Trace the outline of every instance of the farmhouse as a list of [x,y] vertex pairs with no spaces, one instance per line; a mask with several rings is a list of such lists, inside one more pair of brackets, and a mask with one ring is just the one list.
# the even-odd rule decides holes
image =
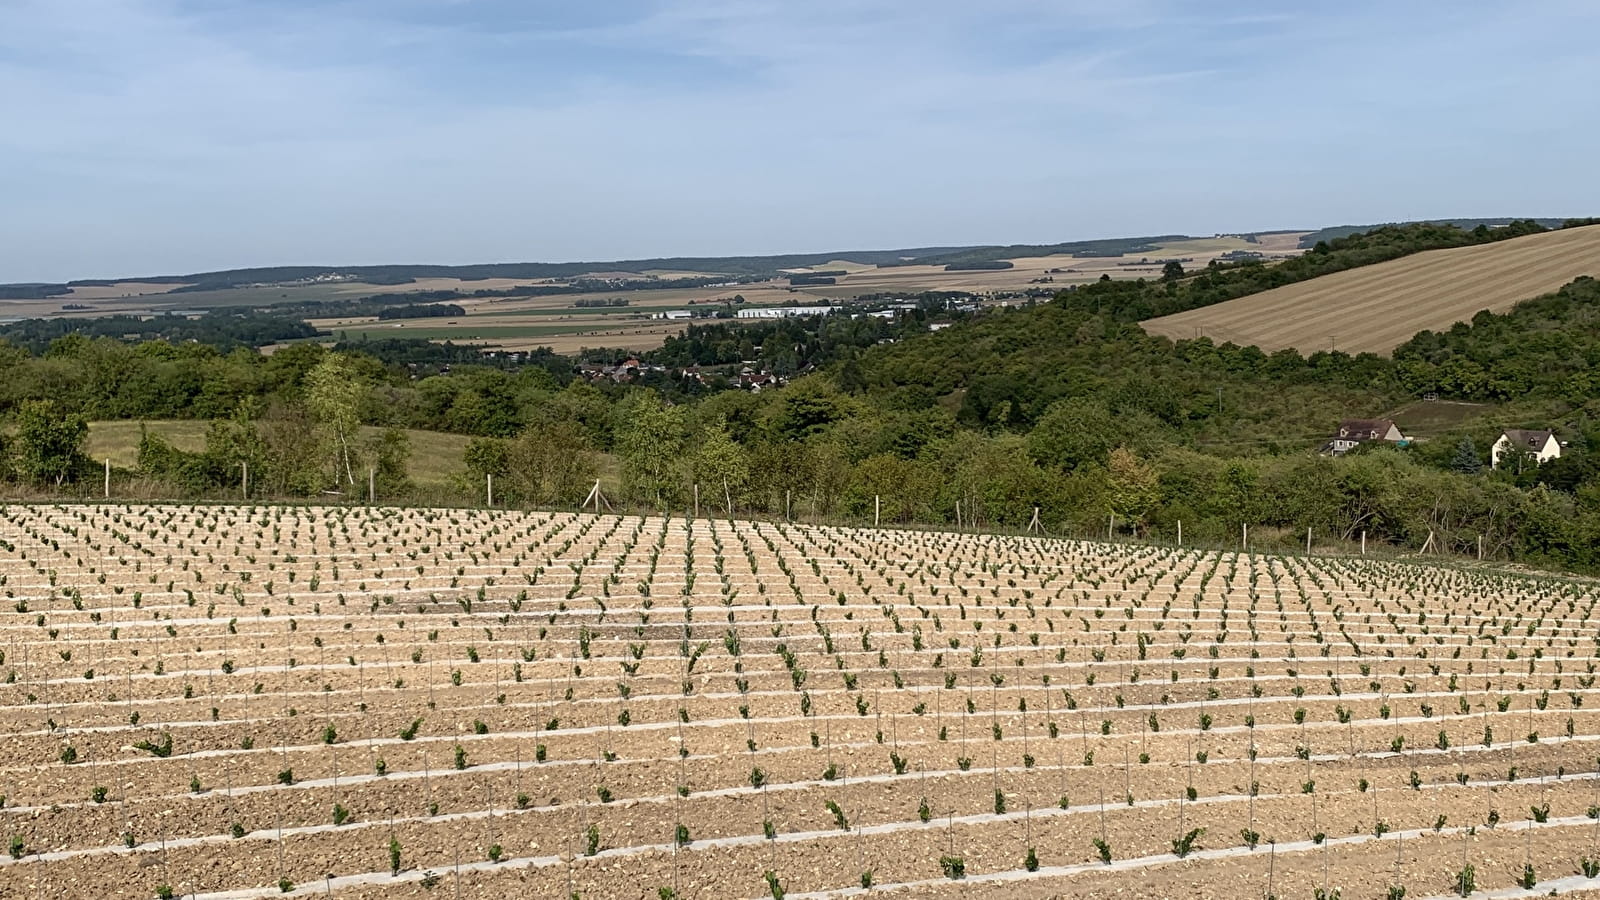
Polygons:
[[1349,419],[1341,422],[1335,435],[1318,451],[1327,455],[1340,456],[1362,443],[1370,441],[1381,441],[1403,445],[1408,442],[1396,424],[1387,419]]
[[1517,451],[1522,451],[1532,455],[1538,465],[1561,456],[1561,447],[1553,432],[1549,430],[1508,429],[1502,432],[1491,447],[1491,463],[1493,468],[1498,468],[1504,455]]

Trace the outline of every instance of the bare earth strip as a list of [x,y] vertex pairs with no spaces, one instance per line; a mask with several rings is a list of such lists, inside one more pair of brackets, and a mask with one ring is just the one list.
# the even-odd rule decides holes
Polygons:
[[1517,238],[1483,246],[1427,252],[1381,264],[1346,271],[1211,306],[1144,321],[1147,332],[1179,340],[1204,335],[1219,341],[1256,345],[1269,351],[1292,347],[1306,353],[1329,349],[1386,354],[1423,329],[1441,331],[1486,309],[1502,313],[1517,303],[1555,290],[1581,275],[1600,275],[1600,225]]

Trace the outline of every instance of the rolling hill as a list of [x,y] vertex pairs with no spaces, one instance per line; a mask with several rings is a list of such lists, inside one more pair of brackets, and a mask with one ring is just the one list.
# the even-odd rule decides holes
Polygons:
[[1330,349],[1387,354],[1421,330],[1445,330],[1485,309],[1502,313],[1519,302],[1553,291],[1580,275],[1600,275],[1600,224],[1525,236],[1490,244],[1428,252],[1333,274],[1196,309],[1143,321],[1146,332],[1176,339],[1205,335],[1217,341],[1256,346],[1269,351],[1292,347],[1304,353]]
[[565,279],[581,277],[614,277],[655,273],[769,277],[791,270],[843,260],[862,267],[887,267],[984,263],[1012,258],[1068,254],[1083,257],[1119,256],[1125,253],[1154,252],[1160,243],[1188,239],[1184,234],[1074,241],[1043,245],[975,245],[750,256],[656,258],[600,262],[530,262],[465,265],[430,265],[426,264],[262,267],[112,279],[93,279],[54,283],[0,283],[0,300],[37,300],[71,296],[91,296],[98,291],[112,290],[111,297],[127,293],[125,286],[139,286],[141,293],[197,294],[238,288],[347,282],[392,287],[433,279],[485,282],[495,280]]

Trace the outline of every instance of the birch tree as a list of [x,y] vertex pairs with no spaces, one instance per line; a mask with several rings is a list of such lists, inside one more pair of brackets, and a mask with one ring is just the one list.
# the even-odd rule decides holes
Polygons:
[[333,353],[317,364],[306,376],[306,401],[308,409],[318,428],[325,452],[332,465],[334,480],[350,485],[355,483],[353,455],[353,447],[360,424],[360,410],[370,388],[346,354]]

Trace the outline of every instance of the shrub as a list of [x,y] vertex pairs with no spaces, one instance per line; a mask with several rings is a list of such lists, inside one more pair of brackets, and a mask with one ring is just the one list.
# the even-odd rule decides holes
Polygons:
[[1194,848],[1196,841],[1204,832],[1205,828],[1196,828],[1171,842],[1172,852],[1181,859],[1190,854]]
[[824,805],[833,816],[836,826],[843,831],[849,831],[849,826],[848,820],[841,808],[834,800],[827,800]]

